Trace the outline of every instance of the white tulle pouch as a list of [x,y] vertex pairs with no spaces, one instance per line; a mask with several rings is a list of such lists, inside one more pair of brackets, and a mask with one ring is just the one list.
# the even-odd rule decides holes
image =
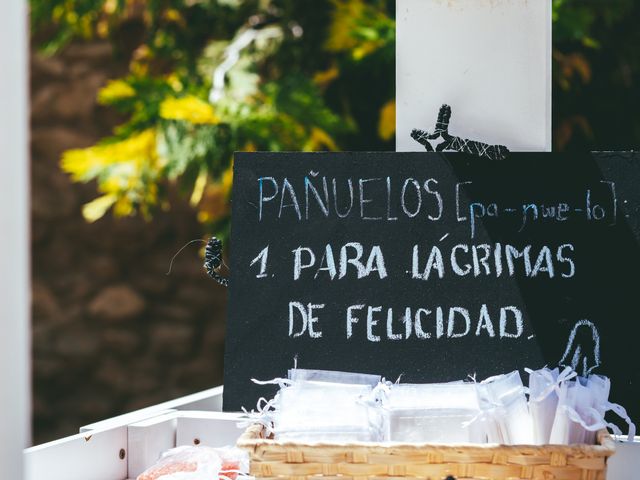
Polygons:
[[541,445],[550,443],[551,433],[558,405],[558,393],[561,386],[565,382],[573,378],[577,375],[570,367],[566,367],[561,373],[558,368],[552,369],[544,368],[537,370],[524,369],[529,373],[529,409],[531,416],[533,427],[533,438],[534,444]]
[[323,442],[382,441],[383,433],[382,414],[372,394],[374,387],[380,380],[380,376],[346,372],[301,369],[295,368],[288,371],[288,378],[280,378],[264,381],[254,379],[253,382],[262,385],[278,385],[280,389],[273,399],[268,401],[264,398],[260,399],[255,410],[245,412],[249,418],[245,424],[258,423],[264,425],[266,434],[280,441],[291,441],[312,443]]
[[499,437],[497,443],[508,444],[520,444],[524,445],[533,443],[533,427],[525,394],[526,390],[523,385],[519,372],[515,371],[508,374],[491,377],[480,383],[477,387],[477,391],[480,398],[480,404],[489,411],[482,412],[488,427],[487,434],[490,440],[494,440],[490,437]]
[[325,442],[378,441],[383,440],[383,424],[381,411],[371,400],[373,388],[369,385],[306,381],[300,381],[282,388],[274,400],[273,427],[274,439],[282,441]]
[[472,421],[477,424],[482,431],[484,437],[488,443],[505,444],[506,441],[503,435],[503,429],[499,423],[504,409],[494,400],[492,395],[486,385],[478,383],[475,386],[480,410],[480,414]]
[[[624,420],[628,426],[627,440],[632,442],[636,432],[636,426],[631,420],[625,409],[620,405],[609,401],[610,387],[610,379],[606,376],[591,374],[586,381],[586,386],[590,389],[593,401],[592,406],[603,420],[607,412],[611,411]],[[614,423],[607,423],[607,425],[616,435],[622,435],[622,431]],[[591,432],[587,437],[588,441],[595,443],[595,432]]]
[[578,379],[564,383],[560,388],[558,406],[550,438],[550,444],[574,444],[585,443],[590,440],[589,432],[595,432],[607,426],[600,414],[592,407],[594,400],[590,389]]
[[383,398],[382,403],[385,413],[386,432],[385,437],[388,441],[418,443],[428,442],[435,443],[475,443],[483,441],[482,433],[472,420],[477,417],[480,411],[474,385],[461,383],[446,384],[395,384],[390,386]]

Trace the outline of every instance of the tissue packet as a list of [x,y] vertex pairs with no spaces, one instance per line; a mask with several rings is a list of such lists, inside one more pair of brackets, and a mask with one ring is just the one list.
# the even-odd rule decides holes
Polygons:
[[473,420],[480,412],[477,398],[473,384],[460,383],[443,384],[394,384],[389,386],[381,401],[385,412],[385,439],[394,442],[423,443],[427,442],[438,443],[471,443],[484,441],[482,432]]

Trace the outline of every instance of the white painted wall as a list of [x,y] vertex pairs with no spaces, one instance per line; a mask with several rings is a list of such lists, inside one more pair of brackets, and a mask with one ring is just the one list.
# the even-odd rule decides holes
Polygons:
[[28,445],[30,428],[29,415],[30,410],[29,377],[29,247],[28,159],[27,62],[27,9],[25,0],[8,0],[3,3],[0,18],[0,479],[22,479],[22,449]]
[[409,137],[412,128],[433,129],[440,105],[446,103],[452,106],[450,133],[464,138],[505,145],[512,151],[551,151],[551,2],[547,0],[397,0],[396,86],[397,130],[396,150],[401,151],[423,151],[423,147]]

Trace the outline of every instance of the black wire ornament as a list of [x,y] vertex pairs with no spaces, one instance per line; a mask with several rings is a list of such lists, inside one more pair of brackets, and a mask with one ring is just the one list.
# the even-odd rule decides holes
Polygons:
[[447,150],[465,153],[493,160],[501,160],[505,159],[509,152],[508,147],[501,145],[491,145],[477,141],[465,139],[451,135],[448,130],[451,116],[451,106],[443,104],[439,112],[435,128],[433,133],[417,129],[412,130],[411,137],[419,143],[424,146],[427,151],[431,152],[435,151],[440,152]]
[[208,241],[205,248],[205,256],[204,267],[208,276],[209,276],[221,285],[227,287],[229,284],[229,279],[222,276],[218,272],[218,271],[222,264],[222,242],[216,237],[211,237]]

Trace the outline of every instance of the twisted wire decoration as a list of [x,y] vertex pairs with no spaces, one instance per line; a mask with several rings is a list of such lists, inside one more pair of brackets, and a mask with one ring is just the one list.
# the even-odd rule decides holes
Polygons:
[[208,241],[205,248],[205,256],[204,267],[208,276],[209,276],[221,285],[227,287],[229,284],[229,279],[220,275],[218,271],[222,264],[222,241],[216,237],[211,237]]

